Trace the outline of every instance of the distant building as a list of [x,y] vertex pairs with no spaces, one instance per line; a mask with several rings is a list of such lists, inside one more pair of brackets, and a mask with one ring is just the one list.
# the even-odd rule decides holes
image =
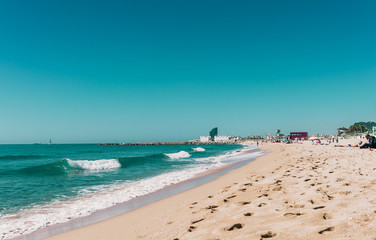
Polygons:
[[301,139],[308,140],[308,132],[290,132],[290,138],[291,140],[295,140],[297,138],[299,140]]
[[211,141],[211,137],[209,136],[200,136],[200,142],[207,142]]
[[226,142],[230,141],[230,136],[215,136],[214,139],[215,142]]
[[219,135],[218,134],[218,128],[216,127],[214,128],[210,131],[209,136],[212,138],[210,139],[215,139],[215,136]]

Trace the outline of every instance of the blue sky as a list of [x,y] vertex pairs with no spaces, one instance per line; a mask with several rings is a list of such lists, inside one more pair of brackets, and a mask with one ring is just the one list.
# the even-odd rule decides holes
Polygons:
[[307,131],[311,134],[322,133],[334,133],[337,127],[348,126],[357,121],[376,121],[376,41],[374,1],[204,1],[37,1],[15,1],[0,1],[0,143],[20,143],[47,142],[51,137],[54,142],[69,143],[93,142],[170,141],[194,139],[207,134],[212,127],[219,127],[220,134],[244,135],[272,133],[279,128],[284,133],[291,131]]

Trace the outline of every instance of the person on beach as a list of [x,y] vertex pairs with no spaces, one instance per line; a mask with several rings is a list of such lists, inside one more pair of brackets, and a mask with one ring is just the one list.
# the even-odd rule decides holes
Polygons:
[[362,141],[358,142],[360,143],[351,144],[343,145],[334,145],[334,147],[360,147],[362,143]]
[[365,138],[366,136],[366,138],[369,142],[370,143],[366,143],[360,146],[361,149],[368,148],[374,148],[372,149],[376,148],[376,138],[373,136],[368,135],[370,134],[366,134]]

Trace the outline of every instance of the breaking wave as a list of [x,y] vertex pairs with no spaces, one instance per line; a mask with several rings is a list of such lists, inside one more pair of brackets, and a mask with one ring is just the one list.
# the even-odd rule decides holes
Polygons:
[[107,170],[119,168],[121,167],[121,165],[117,159],[104,159],[92,161],[86,160],[76,160],[74,161],[69,159],[65,159],[71,167],[75,169],[90,170]]
[[191,156],[188,152],[184,151],[179,151],[181,152],[167,154],[167,153],[164,154],[170,158],[170,159],[174,159],[189,158]]
[[195,147],[197,148],[191,148],[195,151],[200,152],[206,151],[207,150],[201,147]]

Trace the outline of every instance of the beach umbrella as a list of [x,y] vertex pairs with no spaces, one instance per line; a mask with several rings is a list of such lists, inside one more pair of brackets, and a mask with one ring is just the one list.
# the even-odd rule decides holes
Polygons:
[[318,140],[320,139],[316,136],[312,136],[307,140]]

